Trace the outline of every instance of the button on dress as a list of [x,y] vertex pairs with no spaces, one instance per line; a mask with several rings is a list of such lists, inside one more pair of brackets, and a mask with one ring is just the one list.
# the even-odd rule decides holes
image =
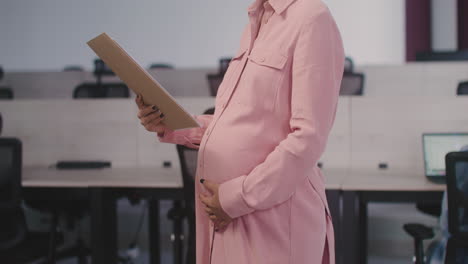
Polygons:
[[[232,60],[217,94],[214,115],[201,115],[196,117],[202,127],[176,131],[166,130],[160,141],[185,145],[199,150],[196,185],[196,242],[197,264],[326,264],[335,262],[333,226],[325,194],[324,177],[316,164],[325,149],[328,136],[334,121],[343,71],[344,53],[341,37],[333,18],[325,4],[318,0],[257,0],[248,8],[249,22],[241,37],[240,48]],[[224,230],[216,233],[197,195],[206,191],[197,181],[202,178],[220,183],[219,195],[221,206],[234,221]]]

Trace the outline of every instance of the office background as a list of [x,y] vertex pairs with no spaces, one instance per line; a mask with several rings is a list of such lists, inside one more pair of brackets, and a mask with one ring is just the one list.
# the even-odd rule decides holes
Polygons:
[[[179,87],[170,91],[178,96],[189,95],[208,95],[205,73],[217,71],[218,58],[232,56],[237,49],[241,32],[247,21],[246,9],[252,0],[211,0],[201,1],[178,0],[166,1],[152,0],[130,1],[125,0],[77,1],[44,0],[40,1],[18,0],[9,0],[0,2],[0,63],[6,72],[5,83],[13,87],[21,80],[24,73],[59,72],[67,65],[81,65],[88,71],[92,71],[95,55],[84,43],[101,32],[107,32],[112,36],[145,67],[155,62],[166,62],[176,66],[176,70],[190,76],[182,83],[179,77],[168,72],[160,72],[163,81],[174,86],[192,82],[197,92],[189,91],[187,87]],[[407,0],[324,0],[329,6],[342,33],[347,55],[353,58],[358,71],[366,73],[366,84],[365,97],[378,97],[376,107],[387,98],[407,97],[432,96],[450,97],[455,95],[455,88],[459,81],[468,80],[468,62],[425,64],[406,64],[407,46]],[[413,252],[412,240],[401,228],[404,222],[421,222],[432,226],[437,225],[437,219],[418,213],[412,204],[371,204],[369,208],[369,252],[375,259],[373,263],[384,263],[380,257],[392,263],[405,263]],[[431,0],[430,21],[430,45],[434,51],[457,50],[459,37],[457,0]],[[32,99],[31,94],[41,99],[71,97],[72,85],[64,92],[59,85],[44,86],[51,80],[33,80],[17,87],[18,100],[22,97]],[[142,205],[131,207],[125,199],[119,202],[119,221],[120,249],[126,249],[138,223]],[[32,211],[32,226],[44,226],[48,221]],[[143,249],[147,249],[145,235],[148,231],[144,225],[139,243]],[[91,74],[73,80],[77,83],[94,79]],[[36,85],[33,90],[22,90],[23,86]],[[338,153],[339,145],[338,141],[331,148]],[[163,236],[170,237],[170,230],[163,230]],[[375,133],[376,141],[383,135]],[[171,206],[167,203],[162,207],[166,210]],[[85,223],[83,230],[87,232]]]

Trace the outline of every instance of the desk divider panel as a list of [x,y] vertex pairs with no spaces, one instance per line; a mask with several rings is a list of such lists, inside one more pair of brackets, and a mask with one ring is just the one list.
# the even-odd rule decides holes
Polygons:
[[351,164],[353,169],[360,169],[365,168],[376,169],[379,163],[387,163],[389,169],[401,169],[408,170],[416,175],[424,175],[422,147],[422,133],[429,132],[468,132],[468,98],[428,97],[382,98],[364,98],[353,98],[351,104],[352,113],[351,144]]
[[[123,99],[113,100],[23,100],[5,101],[0,104],[0,111],[4,118],[3,136],[19,137],[23,141],[24,153],[24,165],[50,165],[58,160],[93,159],[111,160],[114,167],[143,166],[160,166],[165,161],[170,161],[174,167],[179,165],[174,145],[159,143],[154,133],[147,132],[139,123],[136,106],[132,100]],[[422,132],[447,132],[468,131],[468,98],[414,97],[397,98],[341,97],[339,103],[335,123],[330,135],[326,150],[321,159],[325,169],[369,168],[377,169],[379,163],[387,163],[390,169],[409,169],[416,175],[423,175],[423,166],[421,136]],[[214,97],[177,97],[178,101],[191,113],[198,114],[214,105]]]

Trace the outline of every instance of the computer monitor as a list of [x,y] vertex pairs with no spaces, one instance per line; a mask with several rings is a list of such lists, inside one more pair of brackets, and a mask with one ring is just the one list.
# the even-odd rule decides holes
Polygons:
[[460,151],[464,146],[468,146],[468,133],[423,133],[423,151],[425,167],[425,171],[426,177],[431,180],[438,182],[443,182],[445,179],[445,155],[450,152],[455,151]]

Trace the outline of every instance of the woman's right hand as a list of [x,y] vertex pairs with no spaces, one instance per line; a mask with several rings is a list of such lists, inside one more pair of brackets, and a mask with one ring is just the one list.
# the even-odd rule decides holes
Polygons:
[[137,95],[135,101],[139,109],[138,115],[137,115],[140,120],[140,122],[145,129],[151,132],[155,132],[159,135],[163,134],[166,128],[166,127],[162,122],[164,119],[164,114],[159,110],[157,106],[153,105],[148,105],[144,103],[141,95]]

